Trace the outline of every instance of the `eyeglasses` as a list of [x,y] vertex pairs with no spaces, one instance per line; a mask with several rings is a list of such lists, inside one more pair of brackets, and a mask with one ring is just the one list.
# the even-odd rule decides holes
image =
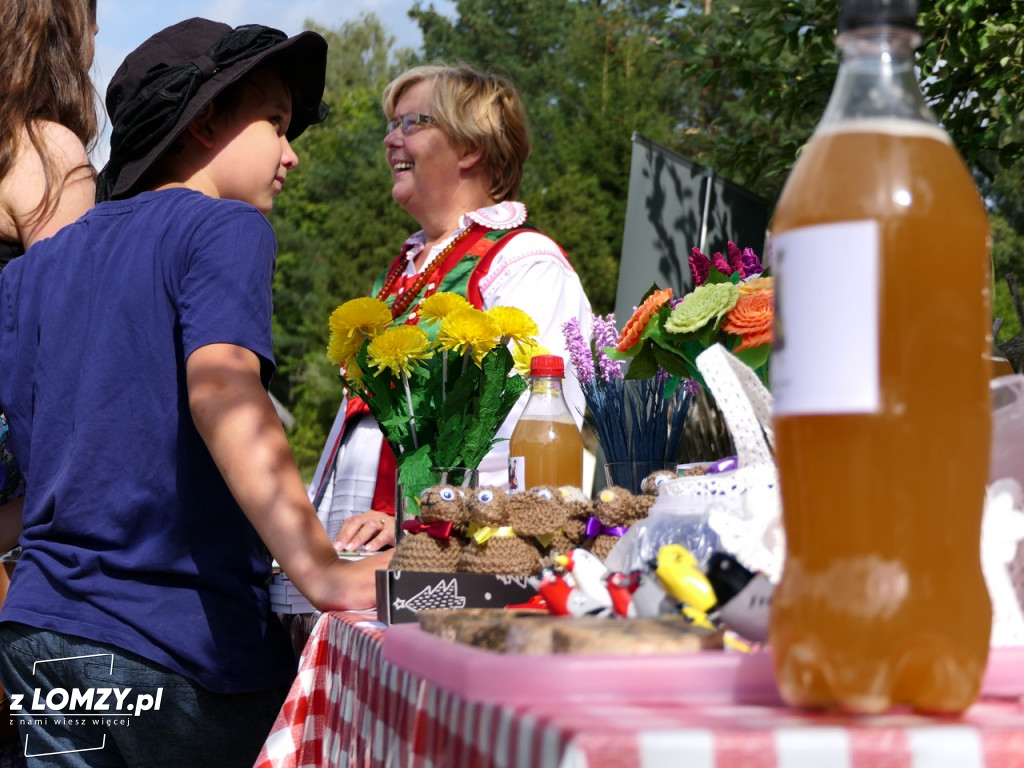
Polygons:
[[386,135],[389,135],[399,127],[401,127],[403,135],[409,136],[416,131],[421,124],[438,124],[437,119],[428,115],[417,113],[407,113],[389,121],[387,124],[387,131]]

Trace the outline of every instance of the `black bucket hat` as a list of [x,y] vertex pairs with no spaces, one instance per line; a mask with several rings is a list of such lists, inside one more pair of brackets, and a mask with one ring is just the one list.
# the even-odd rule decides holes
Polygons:
[[144,174],[205,107],[221,92],[261,64],[271,61],[292,90],[292,116],[286,136],[291,142],[310,125],[325,120],[328,108],[322,101],[325,82],[327,43],[322,36],[308,30],[290,38],[279,30],[259,25],[247,25],[232,29],[229,25],[194,17],[158,32],[129,54],[113,76],[106,93],[106,106],[112,125],[110,157],[97,182],[97,201],[129,197]]

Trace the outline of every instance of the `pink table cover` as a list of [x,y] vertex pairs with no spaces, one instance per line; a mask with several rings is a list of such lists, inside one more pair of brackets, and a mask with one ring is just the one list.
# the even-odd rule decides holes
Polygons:
[[303,652],[298,675],[255,768],[293,768],[349,766],[364,768],[656,768],[796,768],[871,768],[1024,768],[1024,707],[1017,697],[981,700],[960,718],[932,718],[908,713],[856,719],[831,714],[801,712],[777,705],[595,699],[580,701],[541,700],[513,706],[470,700],[415,675],[383,656],[384,629],[371,613],[347,612],[322,615]]

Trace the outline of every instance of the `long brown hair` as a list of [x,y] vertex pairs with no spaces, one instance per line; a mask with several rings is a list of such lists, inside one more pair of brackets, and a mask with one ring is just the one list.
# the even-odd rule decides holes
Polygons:
[[5,53],[0,60],[0,180],[10,172],[24,130],[41,159],[45,176],[44,194],[33,214],[36,220],[43,220],[57,204],[65,178],[55,179],[55,164],[43,145],[38,132],[37,121],[50,121],[63,125],[74,133],[87,149],[91,149],[98,137],[98,123],[94,98],[95,91],[89,75],[94,53],[94,27],[96,20],[96,0],[4,0],[0,5],[0,37],[4,42]]

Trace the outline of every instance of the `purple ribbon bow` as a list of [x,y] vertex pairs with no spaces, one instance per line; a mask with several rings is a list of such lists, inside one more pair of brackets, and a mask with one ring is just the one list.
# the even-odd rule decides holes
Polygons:
[[585,529],[585,538],[592,538],[601,535],[607,535],[620,537],[629,529],[625,526],[604,526],[595,516],[591,515],[586,524]]

